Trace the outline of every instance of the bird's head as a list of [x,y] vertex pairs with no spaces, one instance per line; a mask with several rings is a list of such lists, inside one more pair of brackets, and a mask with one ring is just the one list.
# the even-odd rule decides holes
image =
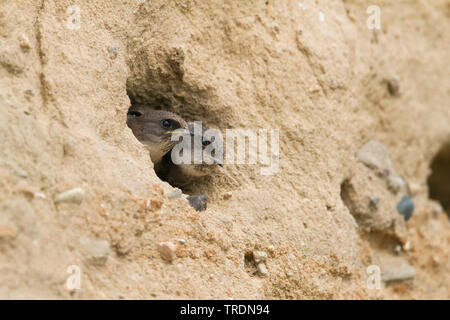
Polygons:
[[[216,135],[212,138],[206,137],[205,132],[209,129],[203,126],[202,126],[201,130],[195,130],[195,123],[191,122],[188,122],[188,128],[191,141],[191,156],[192,162],[188,164],[181,164],[180,167],[184,174],[191,176],[204,176],[213,172],[218,166],[223,167],[223,163],[221,158],[223,154],[223,143],[217,143],[216,139],[221,139],[220,135]],[[200,148],[198,154],[201,154],[202,158],[201,163],[194,163],[195,157],[195,148]],[[204,152],[207,147],[211,145],[212,143],[214,147],[211,154]],[[219,155],[218,148],[222,150],[221,155]]]
[[176,114],[162,110],[156,110],[147,105],[138,104],[130,107],[130,108],[127,114],[127,124],[131,129],[136,138],[149,149],[151,158],[153,163],[159,162],[165,154],[169,152],[178,142],[178,140],[173,141],[172,136],[173,134],[188,128],[186,121]]

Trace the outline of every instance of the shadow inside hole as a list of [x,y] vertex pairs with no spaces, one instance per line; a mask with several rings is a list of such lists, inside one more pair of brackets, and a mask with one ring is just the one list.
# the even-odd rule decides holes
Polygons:
[[443,208],[447,213],[450,217],[450,141],[441,148],[433,159],[430,166],[431,170],[431,173],[427,180],[429,192],[429,198],[439,201]]

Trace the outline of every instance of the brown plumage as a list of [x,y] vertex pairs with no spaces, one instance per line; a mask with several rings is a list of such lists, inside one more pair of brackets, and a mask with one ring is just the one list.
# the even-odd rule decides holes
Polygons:
[[159,170],[162,158],[178,143],[178,140],[172,141],[171,137],[175,130],[180,129],[188,129],[186,121],[176,114],[162,110],[156,110],[148,105],[142,104],[136,104],[129,108],[127,116],[127,123],[138,140],[148,148],[152,162],[154,163],[155,171]]

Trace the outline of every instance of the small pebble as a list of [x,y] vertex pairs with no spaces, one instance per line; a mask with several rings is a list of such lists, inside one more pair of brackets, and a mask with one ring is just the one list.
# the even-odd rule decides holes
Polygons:
[[420,193],[422,190],[422,186],[420,184],[416,183],[410,183],[409,186],[410,190],[412,195],[416,195]]
[[25,34],[22,34],[19,38],[19,42],[20,46],[24,51],[28,51],[31,47],[29,39]]
[[223,195],[223,199],[226,200],[227,200],[231,199],[232,195],[232,194],[231,192],[227,192]]
[[255,263],[259,264],[261,262],[265,262],[267,258],[267,254],[265,252],[261,251],[253,251],[253,258],[255,262]]
[[160,252],[162,258],[167,261],[170,262],[172,262],[176,257],[176,245],[169,241],[165,242],[161,242],[158,247],[158,251]]
[[55,202],[58,203],[63,202],[68,203],[81,204],[83,201],[85,197],[85,191],[81,188],[75,188],[68,191],[58,194],[55,198]]
[[14,167],[13,170],[15,174],[23,178],[27,178],[28,176],[28,175],[27,171],[24,170],[18,167]]
[[440,262],[440,260],[439,256],[433,256],[432,259],[433,264],[436,264],[434,265],[439,266]]
[[180,198],[182,195],[182,191],[180,189],[176,188],[173,191],[168,194],[168,198],[172,200],[174,200]]
[[181,244],[185,244],[186,242],[186,240],[181,238],[179,238],[175,240]]
[[403,246],[403,248],[406,252],[407,251],[411,250],[412,247],[411,242],[409,239]]
[[257,269],[260,276],[267,277],[269,274],[268,270],[265,264],[261,262],[257,265]]
[[404,217],[405,221],[408,221],[411,217],[413,213],[414,209],[414,203],[411,197],[405,195],[400,201],[397,205],[397,211]]
[[202,211],[206,210],[207,206],[207,197],[204,195],[198,195],[196,196],[191,196],[187,197],[187,199],[189,202],[190,206],[194,208],[197,211]]
[[393,174],[395,175],[395,171],[392,163],[389,156],[387,149],[385,145],[375,140],[370,140],[362,146],[358,153],[358,160],[368,167],[368,168],[375,169],[389,176]]
[[395,175],[392,175],[388,177],[387,182],[389,190],[390,190],[395,194],[401,189],[405,188],[405,183],[403,179],[402,178]]
[[394,96],[398,96],[400,92],[400,79],[398,76],[394,76],[386,80],[387,88],[390,95],[396,97]]
[[412,266],[405,262],[405,263],[401,264],[397,266],[393,266],[382,272],[382,280],[386,282],[395,281],[402,281],[415,278],[416,274],[415,270]]
[[109,256],[110,247],[109,242],[105,240],[89,239],[81,239],[81,243],[88,257],[87,258],[90,263],[94,265],[101,266],[105,264]]

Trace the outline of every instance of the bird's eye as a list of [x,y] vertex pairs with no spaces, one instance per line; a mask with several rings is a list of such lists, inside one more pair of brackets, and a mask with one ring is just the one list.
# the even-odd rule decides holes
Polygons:
[[165,119],[161,121],[161,125],[165,128],[171,128],[172,124],[172,120],[168,119]]
[[141,113],[137,111],[130,111],[129,110],[128,115],[134,117],[138,117],[142,116],[142,113]]
[[202,140],[202,144],[203,146],[207,146],[212,142],[207,140],[206,140]]
[[161,121],[161,123],[162,127],[167,129],[171,129],[173,130],[181,128],[181,126],[177,121],[169,119],[165,119]]

